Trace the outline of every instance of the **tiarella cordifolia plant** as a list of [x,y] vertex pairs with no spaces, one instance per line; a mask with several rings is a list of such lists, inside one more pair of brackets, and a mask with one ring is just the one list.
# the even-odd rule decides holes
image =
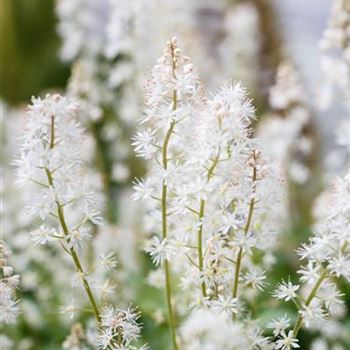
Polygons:
[[[135,119],[140,101],[140,81],[145,71],[155,58],[154,54],[160,50],[166,38],[175,33],[185,39],[186,47],[199,62],[204,54],[208,57],[207,63],[203,68],[206,81],[212,84],[218,77],[231,75],[251,81],[257,76],[252,69],[242,69],[243,60],[249,60],[257,69],[256,54],[260,47],[256,39],[257,15],[253,5],[237,7],[229,5],[223,0],[209,6],[196,0],[180,1],[165,0],[160,2],[152,0],[123,1],[119,0],[86,1],[76,0],[58,0],[56,8],[59,21],[58,31],[63,40],[61,55],[64,60],[75,62],[68,90],[68,95],[78,100],[81,107],[79,115],[95,140],[94,160],[103,178],[107,200],[108,220],[115,223],[118,204],[115,199],[116,190],[125,184],[130,175],[137,176],[142,173],[142,167],[131,158],[128,137],[130,129],[135,123]],[[229,16],[224,13],[226,8],[232,9]],[[222,73],[215,75],[211,74],[213,69]],[[137,49],[141,44],[144,48],[142,52]],[[226,52],[228,47],[232,47],[230,54]],[[226,40],[220,40],[223,32]],[[214,49],[215,53],[210,53],[209,47]],[[159,17],[159,21],[152,20],[155,16]],[[229,23],[235,23],[236,27],[232,27]],[[232,20],[231,15],[237,17]],[[247,25],[241,29],[243,23]]]
[[323,195],[318,204],[316,213],[318,220],[314,230],[314,234],[307,244],[303,244],[298,253],[301,259],[306,262],[298,272],[301,281],[296,285],[290,281],[283,281],[276,288],[274,295],[278,299],[295,303],[298,310],[298,317],[292,330],[287,331],[291,325],[290,320],[275,322],[274,335],[279,338],[276,342],[277,348],[288,349],[300,347],[298,343],[298,334],[302,327],[321,330],[323,332],[338,318],[343,317],[345,309],[344,295],[337,287],[336,280],[340,278],[350,281],[350,262],[349,237],[350,172],[343,178],[337,178],[332,191]]
[[[14,183],[13,169],[5,167],[2,172],[1,183],[2,183],[1,196],[4,203],[1,213],[1,219],[2,227],[1,234],[13,253],[12,263],[15,271],[22,276],[20,290],[18,291],[21,301],[21,314],[15,328],[26,329],[25,333],[21,334],[21,338],[14,341],[17,349],[24,349],[37,342],[42,342],[41,334],[45,334],[48,325],[55,324],[55,338],[60,339],[66,332],[70,319],[61,313],[51,311],[57,309],[58,305],[67,305],[75,298],[76,317],[80,315],[78,303],[79,299],[74,296],[74,291],[67,288],[67,276],[72,275],[71,263],[60,245],[52,245],[47,249],[38,249],[34,246],[29,234],[38,219],[28,214],[25,206],[32,198],[37,189],[37,185],[33,182],[28,182],[18,190]],[[9,163],[18,154],[18,138],[23,130],[25,120],[22,109],[11,109],[6,105],[3,110],[6,118],[2,119],[2,129],[5,135],[2,146],[2,159]],[[94,189],[99,187],[96,177],[92,176],[93,181],[90,182],[89,170],[85,175]],[[83,153],[89,153],[89,147],[83,147]],[[104,277],[99,269],[99,276]],[[110,248],[103,252],[111,252]]]
[[1,271],[0,284],[0,322],[2,333],[0,337],[0,341],[1,347],[5,350],[10,349],[13,344],[9,337],[6,336],[4,331],[6,330],[5,326],[15,324],[19,311],[20,311],[19,302],[16,298],[16,289],[19,287],[20,277],[19,275],[14,273],[14,270],[10,263],[9,259],[11,255],[11,252],[6,245],[4,241],[0,240],[0,267]]
[[[1,173],[1,195],[6,204],[0,208],[2,238],[10,249],[0,242],[0,318],[1,324],[0,347],[7,350],[62,349],[68,350],[111,349],[145,350],[148,341],[153,349],[194,350],[293,350],[345,350],[350,342],[348,329],[349,311],[347,307],[350,275],[349,225],[350,219],[350,173],[335,180],[332,187],[319,197],[314,215],[310,216],[319,182],[316,130],[309,107],[310,101],[294,67],[281,52],[272,19],[269,0],[226,1],[180,0],[57,0],[58,31],[62,41],[61,59],[73,65],[65,96],[47,95],[44,99],[34,98],[26,116],[2,107],[1,120],[5,125],[2,159],[12,158],[16,153],[16,180],[6,167]],[[333,9],[320,46],[323,51],[322,67],[327,75],[322,97],[313,110],[335,101],[337,91],[344,104],[338,107],[348,114],[349,80],[349,0],[334,0]],[[168,36],[180,36],[184,49],[192,58],[185,57],[175,38],[169,41],[144,86],[144,105],[138,131],[133,130],[141,102],[141,79]],[[349,148],[350,125],[346,120],[337,133],[338,143]],[[233,78],[212,93],[208,93],[224,76]],[[310,240],[293,253],[296,239]],[[243,85],[256,97],[257,113]],[[263,114],[267,116],[256,133],[257,117]],[[131,195],[127,180],[135,177],[134,191]],[[20,142],[14,141],[24,123],[25,129]],[[286,210],[286,188],[292,205]],[[271,73],[276,70],[275,84],[271,87]],[[285,232],[290,223],[299,230]],[[132,156],[132,145],[141,162]],[[300,215],[307,216],[308,220],[300,223]],[[302,267],[295,262],[299,254]],[[201,78],[195,65],[200,65]],[[131,306],[134,299],[139,308]]]
[[[206,98],[194,67],[178,47],[174,39],[168,42],[164,55],[158,61],[146,86],[144,114],[141,121],[145,128],[137,133],[133,142],[138,156],[154,160],[147,179],[136,181],[134,199],[142,199],[149,203],[149,217],[150,231],[160,233],[152,238],[147,249],[154,263],[164,267],[168,313],[174,348],[178,347],[175,332],[175,313],[172,300],[174,286],[170,266],[175,269],[184,291],[191,290],[187,306],[205,308],[224,315],[228,318],[245,318],[242,309],[243,299],[247,301],[264,288],[266,275],[264,269],[271,265],[271,254],[278,229],[277,216],[282,214],[283,185],[278,166],[265,160],[259,149],[258,140],[252,138],[250,126],[254,116],[254,109],[240,84],[227,83],[210,99]],[[242,297],[238,285],[243,285],[254,292]],[[189,308],[180,304],[178,312],[185,316]],[[256,332],[250,337],[251,345],[259,339],[260,333]]]
[[[88,187],[82,164],[81,150],[84,139],[84,131],[74,117],[78,106],[71,102],[66,98],[59,95],[47,95],[45,99],[35,98],[28,111],[26,129],[22,137],[22,142],[19,155],[15,162],[18,186],[23,186],[28,182],[36,184],[38,189],[27,204],[27,211],[41,222],[31,234],[34,244],[46,245],[56,240],[70,257],[75,269],[73,280],[74,287],[81,284],[90,304],[89,311],[94,314],[99,331],[96,336],[95,345],[102,349],[119,349],[123,347],[133,349],[131,342],[138,338],[137,314],[131,308],[125,311],[116,310],[106,316],[105,308],[101,311],[96,291],[100,292],[99,296],[102,303],[104,294],[113,291],[114,287],[106,282],[103,286],[96,285],[92,277],[93,270],[84,269],[81,257],[88,240],[91,239],[91,225],[99,225],[103,222],[99,212],[98,196]],[[112,253],[101,257],[101,263],[109,269],[113,268],[117,265],[114,257]],[[74,314],[75,308],[74,304],[61,309]],[[114,310],[111,306],[109,310]]]

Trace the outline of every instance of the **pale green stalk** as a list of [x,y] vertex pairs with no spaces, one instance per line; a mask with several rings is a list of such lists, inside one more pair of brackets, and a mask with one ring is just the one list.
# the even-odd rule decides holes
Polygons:
[[[206,201],[203,199],[201,199],[200,204],[199,215],[198,213],[200,225],[197,234],[197,238],[198,262],[198,266],[201,273],[202,273],[203,269],[203,217],[204,219]],[[219,159],[220,151],[217,156],[214,160],[211,166],[208,171],[207,178],[208,182],[209,182],[219,161]],[[206,286],[204,281],[202,281],[201,284],[201,288],[203,297],[207,296],[206,290]]]
[[[90,287],[89,283],[85,277],[85,273],[83,268],[79,257],[74,247],[70,246],[69,230],[65,219],[63,205],[56,198],[57,215],[59,222],[68,243],[69,247],[68,251],[72,257],[73,261],[78,273],[82,279],[83,285],[87,295],[96,319],[99,324],[101,319],[98,307],[93,294]],[[55,144],[55,138],[54,117],[51,117],[51,128],[50,149],[54,148]],[[45,170],[49,186],[54,188],[54,181],[52,173],[49,169],[45,168]]]
[[[172,299],[172,294],[171,273],[169,261],[165,260],[164,264],[165,278],[165,282],[166,301],[168,312],[168,318],[172,342],[173,350],[178,350],[176,335],[176,330],[175,317],[171,297]],[[167,238],[168,227],[167,220],[167,185],[166,180],[163,180],[162,189],[161,201],[162,219],[162,238],[165,239]],[[172,133],[174,132],[175,124],[176,124],[175,120],[172,120],[169,128],[165,136],[162,149],[162,164],[164,169],[167,170],[168,166],[168,147]],[[175,89],[173,92],[173,105],[172,110],[175,111],[177,107],[177,92]],[[176,65],[175,67],[174,56],[173,48],[172,46],[173,67],[172,65],[174,79],[176,79],[175,71]]]
[[[255,203],[255,196],[254,198],[257,175],[257,170],[255,166],[253,168],[253,174],[252,178],[253,186],[253,198],[250,200],[249,207],[248,217],[244,228],[244,235],[246,236],[249,231],[251,224],[253,216],[254,209]],[[236,264],[233,291],[233,298],[236,298],[238,293],[239,277],[241,266],[243,255],[243,248],[241,247],[238,252],[236,261],[235,266]],[[255,160],[256,160],[255,151],[253,155],[254,159]]]
[[[316,296],[318,291],[321,286],[323,281],[327,277],[328,273],[327,269],[324,269],[315,284],[307,298],[304,305],[308,307],[312,301]],[[304,319],[302,315],[299,313],[297,320],[293,329],[293,338],[297,338],[297,336],[303,324]]]

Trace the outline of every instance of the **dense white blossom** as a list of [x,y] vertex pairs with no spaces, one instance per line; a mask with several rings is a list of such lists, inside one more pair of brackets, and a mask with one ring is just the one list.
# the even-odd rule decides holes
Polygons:
[[9,259],[11,252],[5,244],[5,242],[1,240],[0,243],[0,267],[1,271],[0,286],[0,323],[3,328],[3,324],[12,324],[16,323],[17,316],[20,310],[18,300],[16,300],[15,295],[16,288],[20,287],[19,286],[19,275],[13,275],[13,268],[9,264]]
[[[141,315],[135,309],[130,307],[124,310],[117,309],[112,306],[107,306],[102,310],[101,317],[102,318],[101,325],[102,328],[97,337],[97,341],[98,349],[128,349],[132,350],[141,349],[133,346],[132,343],[139,338],[141,329],[139,324],[137,321]],[[145,347],[141,348],[145,350]]]
[[263,255],[273,251],[275,239],[280,226],[279,220],[284,214],[284,187],[282,173],[278,163],[272,162],[261,153],[258,140],[252,137],[251,124],[255,120],[254,109],[241,83],[227,82],[208,99],[205,93],[195,68],[188,57],[184,56],[175,39],[167,43],[164,54],[157,62],[145,87],[145,104],[139,130],[133,140],[136,154],[149,162],[149,172],[146,179],[135,181],[133,199],[142,199],[148,210],[148,222],[152,223],[149,230],[160,235],[152,237],[147,250],[155,264],[163,264],[170,280],[168,266],[172,266],[180,276],[184,294],[190,287],[193,294],[187,296],[190,305],[201,305],[216,313],[222,313],[229,319],[242,313],[241,298],[238,285],[249,287],[257,293],[264,288],[266,275],[264,269],[251,265],[251,260],[257,250]]
[[[290,281],[279,283],[273,296],[286,301],[293,299],[298,308],[299,315],[293,330],[284,338],[276,341],[276,346],[281,346],[288,337],[291,347],[301,327],[323,330],[331,321],[335,320],[343,314],[344,306],[344,294],[339,291],[335,283],[337,278],[344,278],[346,282],[350,280],[349,268],[350,264],[349,253],[350,227],[349,214],[350,192],[349,172],[342,178],[336,178],[332,188],[321,195],[316,204],[315,213],[317,219],[312,235],[307,244],[303,244],[298,250],[301,260],[306,260],[306,264],[298,271],[301,284],[293,285]],[[296,293],[300,291],[300,296]]]

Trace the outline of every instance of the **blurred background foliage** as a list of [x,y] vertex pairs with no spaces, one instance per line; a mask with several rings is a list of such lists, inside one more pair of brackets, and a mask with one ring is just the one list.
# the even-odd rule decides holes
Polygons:
[[13,105],[28,101],[32,95],[36,95],[52,88],[64,88],[66,84],[69,74],[69,67],[60,61],[59,54],[60,42],[56,32],[56,26],[57,20],[54,11],[54,0],[1,0],[1,28],[2,74],[1,97],[7,102]]

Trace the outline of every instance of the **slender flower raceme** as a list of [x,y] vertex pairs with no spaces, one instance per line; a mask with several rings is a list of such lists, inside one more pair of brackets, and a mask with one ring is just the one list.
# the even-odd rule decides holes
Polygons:
[[[133,349],[131,344],[138,336],[136,318],[129,317],[123,324],[123,332],[116,328],[111,329],[104,321],[104,316],[99,305],[104,295],[113,292],[114,286],[107,281],[101,286],[95,283],[92,277],[92,273],[96,268],[87,269],[83,266],[82,259],[84,250],[92,236],[92,225],[101,225],[103,220],[100,215],[98,197],[89,186],[82,162],[82,150],[85,136],[84,131],[74,117],[78,106],[60,95],[47,95],[44,99],[34,98],[32,104],[28,109],[26,129],[21,139],[20,153],[15,162],[18,186],[24,186],[27,182],[36,184],[38,191],[29,200],[27,204],[27,211],[38,220],[38,227],[33,230],[31,234],[34,244],[41,245],[47,245],[58,242],[69,256],[75,267],[75,275],[72,282],[73,286],[82,285],[83,289],[90,304],[88,311],[93,313],[100,331],[96,338],[96,344],[102,349],[119,349],[123,346]],[[109,270],[116,266],[115,257],[110,253],[100,257],[101,263]],[[101,338],[106,331],[110,333],[109,342],[105,342],[101,345]],[[73,314],[75,308],[73,304],[68,307],[61,309]],[[128,334],[126,330],[128,326],[133,327],[134,331]],[[131,311],[125,311],[125,315],[129,315]]]
[[[44,244],[57,239],[72,258],[77,272],[80,277],[98,323],[100,319],[99,311],[86,273],[81,263],[78,252],[86,244],[86,240],[90,239],[89,227],[90,223],[99,224],[101,220],[95,206],[94,194],[86,187],[81,174],[79,154],[79,145],[83,138],[83,131],[78,123],[73,118],[77,106],[70,102],[65,98],[58,95],[49,95],[43,100],[39,99],[33,99],[33,103],[28,112],[28,122],[26,131],[22,138],[22,145],[19,156],[15,163],[16,167],[17,183],[22,186],[28,181],[38,183],[39,193],[28,204],[28,211],[39,218],[44,223],[31,233],[35,243]],[[75,213],[67,218],[66,213],[70,208]]]
[[[302,259],[307,262],[298,272],[300,276],[300,283],[295,285],[290,282],[283,282],[277,286],[274,296],[285,301],[293,300],[298,309],[298,316],[293,329],[289,331],[287,335],[276,330],[275,335],[282,334],[275,344],[283,349],[290,349],[298,346],[297,338],[299,331],[303,327],[321,330],[344,313],[344,295],[339,291],[335,282],[340,277],[350,282],[349,218],[350,192],[350,172],[343,178],[337,178],[332,191],[321,196],[316,207],[316,214],[318,221],[314,229],[314,234],[310,239],[308,244],[303,244],[298,253]],[[284,329],[290,327],[288,322]],[[300,295],[296,294],[301,290]]]
[[[193,307],[205,308],[216,314],[220,314],[229,321],[234,317],[243,317],[239,285],[256,292],[261,291],[265,285],[265,272],[258,264],[269,267],[268,259],[252,262],[256,251],[261,251],[266,258],[273,248],[283,201],[283,183],[278,165],[268,161],[260,152],[258,140],[252,138],[251,123],[254,119],[254,110],[244,88],[238,83],[227,83],[209,99],[205,97],[195,69],[177,46],[176,39],[168,43],[164,56],[159,59],[146,86],[146,99],[145,112],[141,122],[144,128],[137,133],[133,141],[138,156],[152,161],[147,179],[135,181],[133,198],[145,200],[148,210],[147,220],[151,232],[163,233],[152,238],[146,249],[155,264],[162,265],[165,271],[165,282],[170,326],[173,330],[174,313],[171,295],[175,295],[169,268],[170,264],[181,278],[182,296],[188,300],[188,306],[179,304],[178,314],[186,316]],[[173,348],[178,347],[173,334]]]
[[[196,71],[188,58],[184,56],[177,46],[176,38],[168,42],[163,56],[159,59],[152,71],[152,75],[146,86],[144,115],[142,119],[142,124],[150,124],[149,128],[144,131],[140,131],[135,137],[133,142],[138,156],[148,159],[151,158],[155,160],[154,170],[147,182],[140,181],[135,184],[135,199],[153,197],[161,219],[161,237],[154,239],[152,245],[148,250],[155,263],[162,262],[165,270],[166,284],[166,295],[168,310],[169,324],[172,335],[173,348],[177,350],[177,343],[175,331],[175,317],[172,299],[172,284],[169,260],[170,252],[168,245],[168,241],[172,235],[169,229],[172,225],[170,212],[175,209],[169,206],[169,196],[174,193],[174,187],[179,166],[177,162],[181,159],[181,154],[175,154],[181,151],[181,144],[185,129],[189,127],[188,121],[196,107],[203,100],[201,88]],[[151,187],[150,183],[156,184]]]

